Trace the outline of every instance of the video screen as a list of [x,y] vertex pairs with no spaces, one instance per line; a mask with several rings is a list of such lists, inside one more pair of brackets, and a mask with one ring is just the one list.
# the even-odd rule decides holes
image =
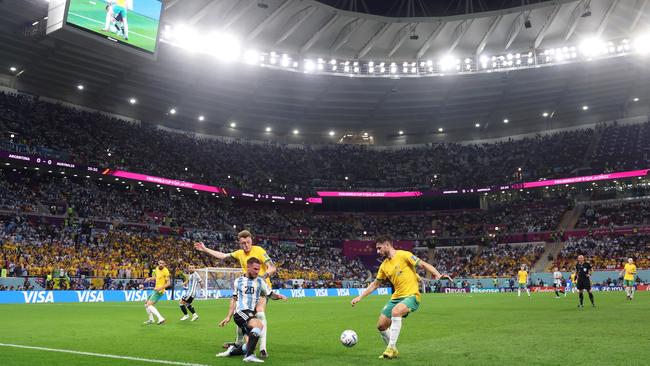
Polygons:
[[66,24],[104,37],[116,42],[137,48],[153,55],[156,51],[162,6],[162,0],[70,0],[67,11]]

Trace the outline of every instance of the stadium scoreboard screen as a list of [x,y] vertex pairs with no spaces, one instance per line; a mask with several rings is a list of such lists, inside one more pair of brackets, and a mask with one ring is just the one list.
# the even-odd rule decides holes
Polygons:
[[164,8],[162,0],[50,0],[47,34],[63,29],[95,39],[114,44],[137,53],[155,57],[158,48],[161,16]]

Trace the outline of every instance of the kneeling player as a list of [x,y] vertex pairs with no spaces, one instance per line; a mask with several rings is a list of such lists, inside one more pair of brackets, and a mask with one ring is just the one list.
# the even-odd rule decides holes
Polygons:
[[187,291],[185,295],[181,299],[179,304],[180,308],[184,315],[180,320],[183,321],[187,320],[189,318],[188,309],[192,315],[191,321],[196,321],[199,317],[192,305],[193,300],[195,297],[199,287],[199,285],[202,281],[200,275],[196,271],[194,266],[190,265],[188,268],[189,274],[188,278],[184,284],[184,286],[187,286]]
[[[217,354],[217,357],[222,357],[245,354],[243,362],[265,362],[255,356],[255,349],[264,329],[264,325],[261,320],[256,318],[256,306],[262,296],[269,296],[270,290],[263,279],[258,276],[261,265],[261,261],[254,257],[247,259],[247,271],[246,275],[238,278],[234,281],[234,289],[230,304],[229,310],[226,318],[219,323],[220,328],[224,326],[234,317],[235,322],[244,334],[248,336],[248,343],[237,346],[231,346],[224,352]],[[276,295],[282,299],[287,299],[282,295]]]

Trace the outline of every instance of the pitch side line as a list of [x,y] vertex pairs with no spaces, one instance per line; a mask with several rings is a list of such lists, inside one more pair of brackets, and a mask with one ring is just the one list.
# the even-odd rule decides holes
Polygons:
[[[101,22],[91,18],[72,12],[68,13],[71,15],[72,15],[100,24],[105,24]],[[129,34],[134,34],[140,36],[140,37],[155,41],[155,39],[154,38],[143,35],[136,32],[130,31]]]
[[86,352],[70,350],[41,347],[30,346],[11,344],[0,343],[0,347],[7,347],[25,349],[72,354],[114,359],[126,360],[160,364],[184,366],[210,366],[208,365],[164,360],[150,359],[135,357],[105,354]]

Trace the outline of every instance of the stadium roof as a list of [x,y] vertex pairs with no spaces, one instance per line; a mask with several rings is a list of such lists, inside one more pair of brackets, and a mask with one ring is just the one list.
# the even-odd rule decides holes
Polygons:
[[[517,71],[415,78],[356,78],[288,72],[235,63],[228,64],[162,43],[158,60],[154,62],[72,44],[48,37],[25,37],[25,30],[48,14],[46,0],[0,1],[0,73],[7,74],[2,83],[19,89],[133,117],[179,129],[228,136],[299,141],[327,141],[331,129],[337,138],[346,131],[369,132],[377,142],[402,142],[413,143],[497,137],[648,114],[650,75],[648,58],[636,55]],[[167,0],[164,24],[191,26],[204,31],[213,30],[215,24],[242,39],[246,46],[316,57],[332,57],[365,60],[415,60],[450,53],[461,57],[577,45],[583,38],[598,35],[604,39],[620,39],[648,29],[650,7],[645,0],[550,1],[500,10],[442,17],[393,18],[338,9],[313,0],[199,0],[187,1]],[[173,106],[179,112],[173,116],[167,113]],[[137,98],[137,105],[127,103],[130,97]],[[9,66],[16,66],[19,72],[9,73]],[[83,93],[76,89],[77,84],[85,84]],[[412,29],[419,39],[411,39]],[[396,136],[401,129],[405,136]],[[236,128],[229,127],[236,120]]]

